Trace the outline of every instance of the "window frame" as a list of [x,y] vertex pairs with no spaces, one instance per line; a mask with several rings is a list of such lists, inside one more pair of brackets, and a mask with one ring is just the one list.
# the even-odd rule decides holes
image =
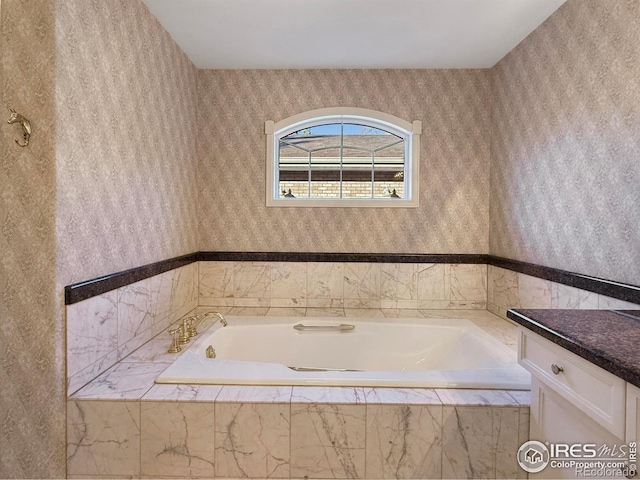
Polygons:
[[[417,120],[410,122],[380,111],[351,107],[336,107],[307,111],[276,122],[269,120],[265,122],[266,146],[266,207],[340,207],[415,208],[419,206],[419,178],[421,121]],[[334,199],[312,198],[286,198],[280,196],[279,185],[279,167],[278,162],[279,140],[283,137],[299,130],[329,123],[356,123],[384,130],[405,139],[404,178],[405,189],[404,198],[346,198]]]

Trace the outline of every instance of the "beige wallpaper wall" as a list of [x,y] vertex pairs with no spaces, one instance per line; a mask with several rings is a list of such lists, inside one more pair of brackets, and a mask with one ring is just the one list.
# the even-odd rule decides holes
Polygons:
[[195,206],[196,202],[196,68],[140,1],[118,0],[65,1],[59,0],[56,13],[57,69],[56,86],[57,116],[57,236],[58,279],[61,286],[196,251],[197,247]]
[[[489,72],[477,70],[286,70],[247,70],[241,71],[198,71],[199,245],[200,250],[427,253],[486,253],[488,248],[489,170]],[[331,106],[350,106],[380,110],[410,121],[421,120],[423,124],[421,158],[420,207],[416,209],[303,208],[265,208],[265,120],[277,121],[299,112]]]
[[640,285],[640,162],[638,156],[640,143],[640,2],[633,0],[570,0],[492,69],[493,81],[495,135],[492,144],[490,253],[520,260]]
[[30,146],[22,150],[13,143],[18,127],[5,125],[1,128],[0,199],[2,228],[0,235],[0,386],[0,478],[27,477],[61,478],[65,476],[65,327],[62,289],[64,285],[197,250],[195,209],[197,160],[195,150],[196,69],[140,1],[2,0],[2,64],[5,77],[2,90],[2,108],[12,106],[32,120],[34,132]]
[[[55,72],[54,0],[1,0],[1,63],[3,75],[0,110],[0,305],[0,478],[25,477],[60,477],[65,475],[64,335],[61,306],[55,287],[55,127],[53,80]],[[7,125],[8,107],[12,107],[32,121],[33,134],[29,148],[20,148],[14,142],[20,131],[18,125]]]

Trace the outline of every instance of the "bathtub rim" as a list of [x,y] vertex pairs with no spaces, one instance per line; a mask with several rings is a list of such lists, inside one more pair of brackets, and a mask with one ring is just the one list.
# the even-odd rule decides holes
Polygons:
[[[377,372],[373,371],[357,372],[342,372],[338,375],[334,372],[306,372],[305,378],[282,364],[233,360],[215,360],[203,358],[194,351],[201,348],[215,332],[224,327],[218,321],[201,332],[197,339],[170,365],[154,380],[156,384],[279,386],[367,387],[372,388],[437,388],[503,390],[531,390],[530,374],[517,364],[516,352],[490,335],[467,318],[420,318],[416,317],[400,318],[322,317],[275,317],[253,316],[225,316],[230,325],[249,325],[257,323],[264,325],[294,324],[299,322],[344,323],[373,323],[459,326],[468,328],[504,351],[512,352],[514,363],[508,368],[461,370],[436,370]],[[209,379],[207,374],[213,361],[226,373]],[[190,365],[192,369],[189,377],[175,375],[175,371]]]

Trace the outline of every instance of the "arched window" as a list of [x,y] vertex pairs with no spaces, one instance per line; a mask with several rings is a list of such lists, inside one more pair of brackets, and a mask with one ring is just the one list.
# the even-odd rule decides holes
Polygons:
[[267,137],[267,161],[266,206],[379,207],[418,207],[420,121],[409,122],[385,113],[366,109],[352,108],[329,108],[310,111],[276,122],[268,121],[264,124]]

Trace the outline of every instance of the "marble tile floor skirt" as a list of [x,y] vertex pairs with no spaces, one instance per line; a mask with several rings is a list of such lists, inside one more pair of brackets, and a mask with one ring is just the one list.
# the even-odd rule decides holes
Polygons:
[[342,387],[272,387],[155,385],[137,400],[69,398],[68,403],[68,477],[73,478],[280,478],[307,479],[350,478],[525,478],[516,461],[517,448],[529,437],[529,392],[466,390],[358,388]]

